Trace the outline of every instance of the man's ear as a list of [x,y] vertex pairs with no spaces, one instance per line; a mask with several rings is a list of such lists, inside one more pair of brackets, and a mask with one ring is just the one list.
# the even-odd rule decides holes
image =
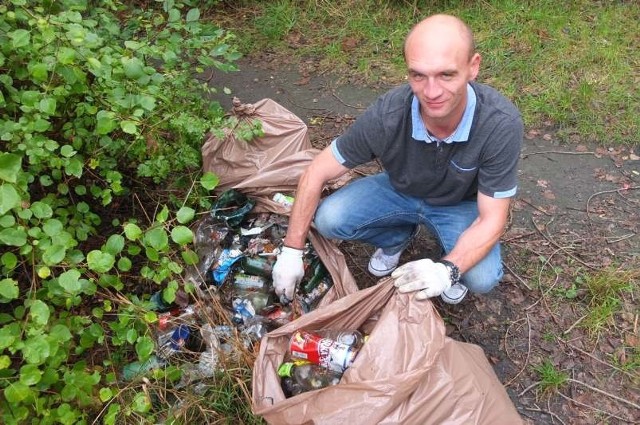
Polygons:
[[475,80],[479,72],[480,65],[481,61],[481,57],[479,53],[474,53],[474,54],[470,60],[469,64],[470,68],[470,80]]

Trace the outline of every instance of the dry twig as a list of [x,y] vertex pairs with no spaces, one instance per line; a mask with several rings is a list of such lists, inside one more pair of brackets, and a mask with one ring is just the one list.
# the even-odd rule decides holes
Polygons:
[[[529,359],[531,351],[531,333],[532,333],[529,316],[530,315],[526,314],[526,318],[528,329],[528,341],[527,352],[525,360],[519,372],[503,386],[507,387],[512,384],[524,371],[529,363]],[[509,356],[506,344],[507,332],[508,334],[511,324],[505,334],[505,351],[507,354]],[[514,323],[518,323],[521,319]]]

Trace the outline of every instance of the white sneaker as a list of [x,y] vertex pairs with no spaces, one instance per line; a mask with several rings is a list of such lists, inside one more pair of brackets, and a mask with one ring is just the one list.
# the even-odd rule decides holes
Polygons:
[[462,284],[456,283],[446,290],[440,295],[442,301],[448,304],[457,304],[461,302],[464,298],[468,292],[468,288]]
[[368,270],[371,274],[375,276],[380,277],[386,276],[390,274],[397,268],[400,258],[402,251],[392,255],[386,255],[382,249],[383,248],[378,248],[374,253],[370,259],[368,266]]

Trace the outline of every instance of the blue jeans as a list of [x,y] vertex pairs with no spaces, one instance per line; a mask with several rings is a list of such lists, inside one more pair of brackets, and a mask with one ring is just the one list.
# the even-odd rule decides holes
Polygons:
[[[361,178],[345,186],[323,200],[316,211],[314,223],[319,232],[327,238],[345,240],[359,240],[383,249],[386,254],[394,254],[406,248],[419,225],[424,224],[437,238],[444,252],[450,252],[463,231],[467,229],[478,216],[477,201],[464,201],[452,206],[433,206],[421,199],[402,194],[392,188],[387,173],[382,173]],[[503,274],[499,242],[481,261],[463,275],[463,283],[472,291],[478,293],[486,293],[498,284]]]

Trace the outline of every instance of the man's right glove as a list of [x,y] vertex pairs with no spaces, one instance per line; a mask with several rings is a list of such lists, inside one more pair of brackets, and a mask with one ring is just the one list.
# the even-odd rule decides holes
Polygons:
[[295,287],[302,279],[304,275],[304,270],[302,258],[303,254],[303,250],[284,246],[277,258],[277,260],[273,267],[272,275],[275,292],[281,299],[285,296],[287,300],[292,300],[294,295]]
[[446,290],[451,287],[451,275],[447,266],[441,263],[435,263],[430,259],[422,259],[415,261],[409,262],[397,268],[390,276],[395,280],[394,284],[397,288],[399,292],[404,293],[414,291],[418,291],[415,299],[422,300],[440,295]]

